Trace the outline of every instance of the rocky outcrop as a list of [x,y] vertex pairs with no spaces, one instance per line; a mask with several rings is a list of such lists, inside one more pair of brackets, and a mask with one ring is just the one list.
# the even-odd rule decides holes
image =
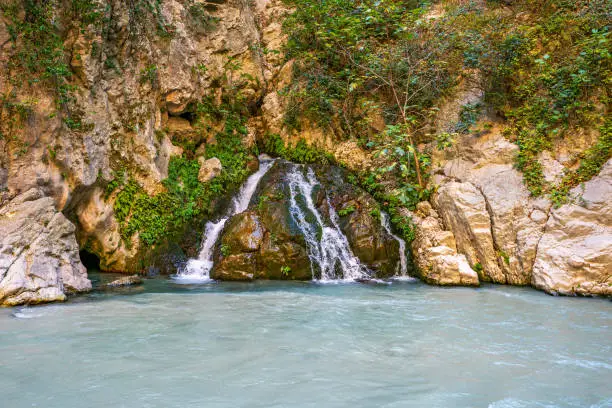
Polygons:
[[87,272],[79,258],[79,250],[74,236],[75,226],[55,209],[53,198],[44,196],[39,190],[31,189],[15,198],[0,210],[0,305],[32,304],[66,300],[66,294],[91,290],[91,284],[87,277]]
[[444,286],[479,286],[480,282],[478,275],[470,266],[465,255],[458,253],[455,238],[452,232],[443,230],[442,223],[438,214],[428,202],[421,202],[417,207],[417,211],[412,214],[406,214],[414,220],[416,228],[415,238],[412,243],[412,254],[414,263],[416,267],[416,273],[421,279],[430,284]]
[[[610,233],[610,162],[597,178],[573,190],[574,202],[554,210],[549,199],[532,197],[524,185],[521,173],[513,167],[517,147],[504,138],[495,125],[490,131],[460,136],[454,148],[433,154],[434,181],[439,186],[432,199],[435,211],[417,211],[414,218],[417,229],[416,240],[412,243],[414,260],[424,281],[438,284],[445,279],[458,285],[457,273],[460,261],[442,262],[445,257],[454,255],[455,243],[457,253],[465,256],[471,268],[478,272],[479,281],[518,285],[532,285],[551,293],[572,294],[598,294],[609,295],[612,276],[612,241]],[[433,270],[446,271],[433,275]]]
[[437,167],[436,182],[441,185],[432,202],[443,218],[446,227],[456,235],[458,251],[466,255],[472,267],[480,270],[481,280],[514,285],[528,285],[531,280],[531,273],[539,240],[542,234],[551,205],[547,199],[534,199],[524,185],[522,175],[513,167],[517,146],[507,141],[502,135],[499,128],[478,134],[461,136],[454,149],[435,155],[434,160]]
[[[65,20],[68,13],[58,6],[53,20],[64,40],[65,54],[70,57],[71,80],[75,85],[69,106],[71,120],[78,118],[82,126],[67,126],[65,112],[57,112],[56,98],[45,89],[6,80],[10,43],[6,13],[0,13],[0,43],[5,45],[0,53],[0,85],[3,95],[15,95],[15,103],[28,105],[27,119],[10,129],[9,137],[0,138],[0,189],[9,199],[32,188],[40,189],[55,202],[56,207],[77,225],[79,245],[87,247],[99,257],[103,271],[140,272],[152,249],[140,244],[137,233],[129,245],[122,241],[113,209],[117,194],[105,192],[107,184],[116,181],[118,172],[133,177],[146,193],[153,196],[165,190],[161,180],[166,178],[171,157],[183,155],[184,145],[197,151],[196,156],[204,154],[206,143],[213,143],[219,123],[204,123],[198,128],[193,121],[195,105],[206,96],[218,104],[224,96],[220,82],[227,78],[233,88],[240,88],[246,101],[254,101],[267,92],[275,92],[270,84],[275,80],[282,57],[272,52],[264,54],[262,50],[277,50],[282,42],[280,16],[286,11],[280,0],[259,0],[255,2],[232,0],[201,4],[192,0],[170,0],[151,7],[115,0],[99,1],[100,13],[90,25]],[[228,60],[238,68],[228,76]],[[219,169],[215,167],[201,179],[213,177]],[[205,9],[206,16],[197,13]]]
[[454,233],[458,251],[465,254],[470,263],[479,271],[481,280],[505,283],[505,279],[497,262],[493,239],[491,231],[491,224],[484,197],[476,187],[470,183],[449,182],[440,188],[434,202],[440,213],[445,225]]
[[[278,161],[271,170],[263,177],[247,211],[231,218],[227,223],[215,252],[212,278],[222,280],[245,280],[264,279],[287,280],[310,280],[316,277],[318,265],[313,263],[303,232],[298,225],[289,205],[291,194],[286,175],[295,165]],[[312,200],[326,225],[332,226],[330,206],[338,213],[337,225],[348,241],[353,254],[370,270],[372,277],[386,278],[399,273],[399,243],[386,232],[377,216],[378,206],[374,199],[362,190],[346,182],[340,169],[328,166],[315,166],[320,183],[312,192]],[[313,214],[308,213],[306,217],[315,229],[320,228]],[[293,197],[300,201],[304,198]]]
[[553,294],[576,295],[612,295],[612,160],[609,160],[597,177],[571,191],[573,202],[552,210],[543,235],[540,239],[533,271],[532,283],[536,287]]

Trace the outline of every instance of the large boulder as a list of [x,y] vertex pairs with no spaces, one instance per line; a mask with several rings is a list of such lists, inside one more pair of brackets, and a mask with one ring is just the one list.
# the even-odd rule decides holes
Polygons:
[[0,304],[11,306],[22,304],[33,304],[65,300],[68,293],[84,292],[91,289],[91,283],[87,277],[87,272],[79,258],[79,250],[75,237],[75,227],[64,215],[56,210],[52,198],[43,196],[41,192],[34,188],[14,198],[0,210]]
[[412,253],[417,275],[424,281],[432,285],[449,286],[476,286],[480,284],[478,275],[470,266],[465,255],[457,253],[457,247],[453,232],[443,230],[439,216],[428,202],[421,202],[417,207],[416,213],[409,214],[416,226],[415,238],[412,243]]
[[518,146],[504,139],[499,128],[495,127],[486,133],[460,136],[454,149],[434,153],[433,164],[436,174],[434,178],[440,187],[432,202],[442,218],[444,226],[455,236],[459,253],[465,254],[471,266],[479,271],[481,280],[504,284],[527,285],[531,283],[531,274],[539,240],[542,235],[551,205],[548,200],[532,198],[524,185],[522,175],[513,166]]
[[223,169],[221,161],[217,158],[213,158],[206,160],[202,157],[199,158],[200,168],[198,178],[199,182],[205,183],[212,180],[220,175]]
[[609,160],[597,177],[572,191],[573,202],[552,211],[547,223],[545,231],[539,243],[533,271],[533,285],[550,293],[570,295],[612,295],[612,160]]
[[215,266],[211,273],[212,279],[227,280],[246,280],[263,279],[286,280],[309,280],[313,277],[305,241],[292,219],[286,199],[289,193],[287,186],[283,181],[283,166],[275,166],[261,181],[259,190],[255,195],[248,210],[231,218],[225,226],[221,240],[215,251]]

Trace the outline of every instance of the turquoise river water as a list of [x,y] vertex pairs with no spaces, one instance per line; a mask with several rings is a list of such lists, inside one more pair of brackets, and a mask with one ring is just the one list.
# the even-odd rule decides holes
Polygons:
[[443,289],[412,282],[373,285],[294,283],[179,285],[169,279],[146,280],[145,287],[110,293],[91,293],[64,304],[0,310],[0,407],[86,408],[91,407],[426,407],[612,407],[612,301],[601,299],[551,297],[531,289],[495,286]]

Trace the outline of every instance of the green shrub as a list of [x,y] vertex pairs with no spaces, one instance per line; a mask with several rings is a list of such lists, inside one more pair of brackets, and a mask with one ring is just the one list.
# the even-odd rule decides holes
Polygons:
[[354,205],[351,205],[347,206],[338,211],[338,215],[341,217],[344,217],[349,215],[356,211],[356,207]]

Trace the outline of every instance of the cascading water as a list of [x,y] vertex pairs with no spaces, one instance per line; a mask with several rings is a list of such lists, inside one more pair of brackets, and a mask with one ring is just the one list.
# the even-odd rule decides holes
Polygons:
[[406,247],[406,243],[403,239],[396,235],[392,232],[390,224],[389,215],[381,211],[381,223],[386,232],[392,236],[399,244],[400,256],[400,261],[398,277],[407,277],[407,266]]
[[244,212],[248,207],[250,201],[260,181],[263,177],[273,165],[275,161],[266,156],[259,156],[260,166],[258,171],[249,177],[236,196],[233,198],[232,203],[227,215],[216,222],[208,222],[205,227],[204,238],[199,255],[197,259],[190,259],[185,266],[174,278],[178,281],[182,281],[187,283],[194,282],[205,282],[210,281],[210,272],[213,266],[213,256],[215,245],[227,221],[233,216]]
[[332,206],[328,204],[331,225],[327,226],[313,201],[313,190],[319,183],[312,169],[308,169],[306,177],[304,175],[302,166],[295,165],[287,175],[287,181],[291,192],[290,204],[290,213],[305,237],[314,279],[320,271],[320,281],[330,281],[339,279],[347,281],[351,281],[368,278],[367,270],[352,253],[347,238],[341,231],[337,223],[338,217]]

